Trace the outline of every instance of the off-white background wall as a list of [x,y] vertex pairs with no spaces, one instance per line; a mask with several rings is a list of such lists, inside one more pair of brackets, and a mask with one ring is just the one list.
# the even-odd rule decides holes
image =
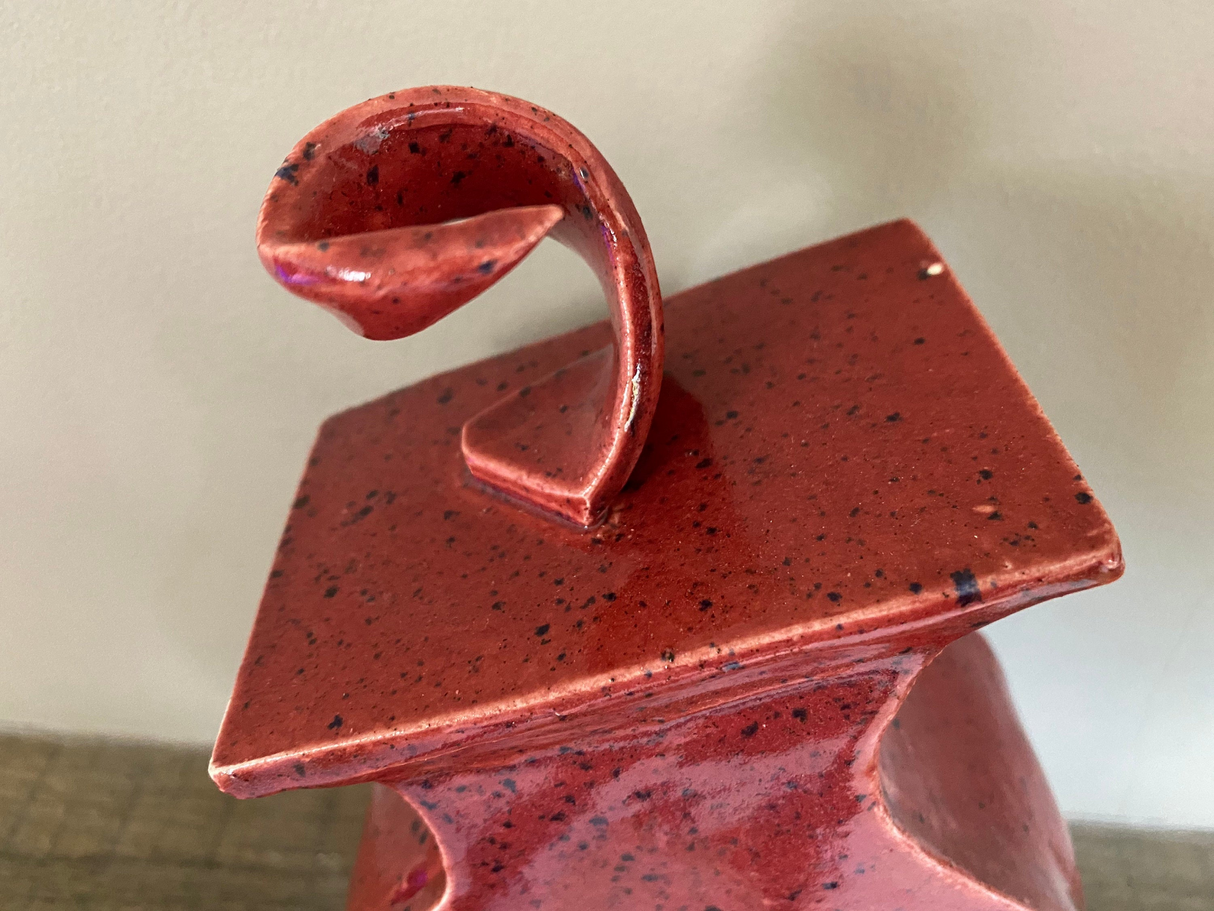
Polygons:
[[564,114],[596,142],[624,179],[645,219],[666,292],[822,239],[906,213],[925,226],[986,314],[1122,532],[1129,571],[1118,585],[1035,608],[992,629],[1024,715],[1066,813],[1214,827],[1214,291],[1214,4],[1135,0],[802,0],[798,2],[378,2],[244,3],[237,0],[10,0],[0,5],[0,724],[206,742],[214,736],[294,485],[316,426],[326,414],[427,375],[596,318],[603,307],[588,271],[550,244],[483,299],[410,341],[370,344],[281,290],[260,270],[251,241],[256,211],[273,170],[303,132],[338,110],[371,95],[420,83],[465,83],[521,95]]

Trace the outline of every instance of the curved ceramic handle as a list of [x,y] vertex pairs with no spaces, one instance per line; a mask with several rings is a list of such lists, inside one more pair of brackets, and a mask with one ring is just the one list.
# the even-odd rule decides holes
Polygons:
[[458,308],[506,274],[547,234],[575,249],[599,276],[610,306],[616,345],[583,359],[492,406],[464,424],[461,447],[472,476],[491,487],[584,526],[595,523],[624,484],[640,454],[658,398],[663,364],[663,322],[657,275],[641,221],[622,183],[588,139],[560,117],[522,100],[469,88],[423,87],[389,94],[349,108],[305,135],[279,169],[262,205],[257,232],[258,252],[267,270],[288,289],[329,309],[358,333],[373,339],[395,339],[416,333]]

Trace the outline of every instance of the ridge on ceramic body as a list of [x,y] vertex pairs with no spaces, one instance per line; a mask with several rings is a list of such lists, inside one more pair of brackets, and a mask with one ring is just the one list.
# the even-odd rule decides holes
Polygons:
[[642,223],[625,189],[602,155],[577,129],[555,114],[516,98],[469,88],[436,86],[391,93],[347,109],[304,136],[278,170],[262,205],[257,232],[258,252],[267,270],[286,288],[329,309],[354,330],[371,339],[395,339],[414,334],[463,305],[508,273],[546,235],[576,250],[597,274],[609,302],[615,344],[563,366],[469,418],[462,428],[462,451],[471,474],[484,484],[584,527],[597,522],[622,487],[640,455],[659,394],[663,361],[662,306],[656,271]]
[[879,226],[742,270],[669,298],[667,368],[644,455],[593,535],[515,508],[463,483],[463,460],[451,430],[498,399],[610,342],[612,327],[601,323],[426,380],[329,419],[321,429],[285,530],[212,759],[211,774],[225,791],[242,797],[357,781],[378,781],[349,896],[350,911],[648,908],[735,911],[764,907],[925,911],[1076,911],[1083,903],[1066,830],[1004,692],[995,660],[971,631],[1039,601],[1111,581],[1123,572],[1119,543],[1108,518],[987,326],[925,235],[907,221]]

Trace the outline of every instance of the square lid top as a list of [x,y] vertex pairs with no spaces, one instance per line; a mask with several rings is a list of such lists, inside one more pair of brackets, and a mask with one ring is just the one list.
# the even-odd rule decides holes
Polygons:
[[675,295],[666,301],[667,369],[646,451],[604,524],[589,531],[566,527],[498,499],[470,483],[458,446],[460,425],[494,401],[611,342],[607,324],[595,325],[444,374],[332,417],[320,430],[278,551],[215,749],[211,773],[223,789],[243,797],[387,774],[404,776],[424,762],[457,761],[466,751],[662,690],[669,693],[788,655],[893,641],[928,646],[1046,598],[1115,579],[1123,568],[1113,526],[993,335],[920,229],[901,220],[787,255]]

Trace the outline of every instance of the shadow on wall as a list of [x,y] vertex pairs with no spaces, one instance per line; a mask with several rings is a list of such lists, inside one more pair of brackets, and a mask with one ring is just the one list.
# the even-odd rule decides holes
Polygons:
[[986,138],[985,113],[970,89],[975,76],[967,65],[973,53],[958,53],[959,48],[976,48],[985,38],[984,32],[941,29],[938,21],[914,18],[903,4],[888,2],[880,5],[839,3],[811,18],[809,13],[786,24],[782,49],[767,60],[755,95],[765,99],[760,120],[762,152],[783,157],[789,170],[808,169],[824,178],[833,193],[837,212],[857,225],[916,211],[937,199],[958,175],[965,172]]

